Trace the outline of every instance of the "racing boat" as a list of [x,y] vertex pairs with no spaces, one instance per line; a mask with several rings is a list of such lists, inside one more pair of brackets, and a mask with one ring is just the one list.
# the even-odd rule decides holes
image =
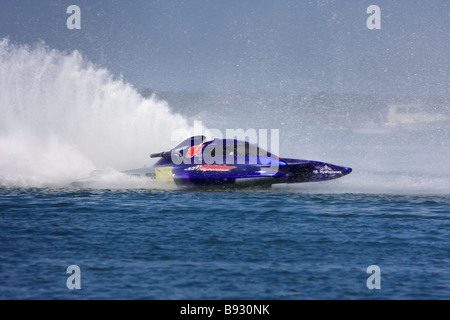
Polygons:
[[[288,158],[281,158],[251,143],[235,139],[215,139],[207,141],[205,136],[200,135],[188,138],[168,151],[152,154],[150,158],[160,158],[152,167],[129,170],[122,172],[133,177],[162,181],[170,181],[181,187],[223,187],[270,186],[274,184],[287,183],[319,182],[339,178],[352,172],[351,168],[323,162]],[[75,186],[85,186],[84,182],[93,181],[93,179],[80,179],[71,184]]]

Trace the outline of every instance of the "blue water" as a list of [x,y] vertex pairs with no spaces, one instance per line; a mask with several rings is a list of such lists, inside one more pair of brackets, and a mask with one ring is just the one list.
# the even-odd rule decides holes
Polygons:
[[[20,188],[0,188],[0,299],[387,299],[450,299],[450,195],[331,194],[308,194],[282,189],[239,191],[204,191],[129,189]],[[66,282],[70,274],[65,272],[70,265],[80,266],[80,289],[68,289]],[[379,279],[380,289],[369,289],[366,282],[371,275],[366,270],[371,264],[380,267]]]

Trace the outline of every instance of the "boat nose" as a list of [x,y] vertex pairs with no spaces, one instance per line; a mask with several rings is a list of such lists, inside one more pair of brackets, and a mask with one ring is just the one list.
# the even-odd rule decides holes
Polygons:
[[350,174],[352,172],[352,168],[347,167],[343,167],[342,170],[342,174],[345,175]]

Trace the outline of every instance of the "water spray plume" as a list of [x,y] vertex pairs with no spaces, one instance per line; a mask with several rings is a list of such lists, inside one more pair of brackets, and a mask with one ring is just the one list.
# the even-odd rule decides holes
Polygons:
[[42,183],[61,182],[88,174],[95,168],[110,167],[120,170],[136,167],[141,167],[149,161],[148,154],[153,150],[167,149],[171,144],[171,133],[177,129],[190,129],[187,120],[179,115],[172,113],[167,103],[154,97],[144,98],[131,85],[113,77],[107,70],[100,68],[85,60],[79,52],[68,53],[50,49],[43,44],[32,46],[11,44],[7,39],[0,40],[0,108],[1,112],[0,125],[0,184],[23,184],[38,185]]

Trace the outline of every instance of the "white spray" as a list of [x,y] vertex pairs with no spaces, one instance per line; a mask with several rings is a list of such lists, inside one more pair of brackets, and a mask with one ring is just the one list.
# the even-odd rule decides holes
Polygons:
[[33,47],[22,45],[14,45],[4,38],[0,44],[0,185],[14,185],[37,186],[48,183],[60,183],[88,175],[94,168],[109,167],[119,170],[141,167],[149,164],[149,153],[165,150],[172,145],[171,135],[174,130],[181,129],[190,130],[188,123],[182,116],[171,113],[168,104],[153,97],[146,100],[130,85],[119,79],[115,79],[109,72],[85,61],[79,52],[66,53],[49,49],[43,43]]

